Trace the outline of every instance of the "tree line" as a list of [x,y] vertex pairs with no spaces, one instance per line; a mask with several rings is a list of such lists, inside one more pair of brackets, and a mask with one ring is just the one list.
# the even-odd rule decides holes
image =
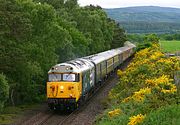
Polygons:
[[38,102],[44,99],[46,82],[47,80],[47,73],[50,67],[58,63],[87,55],[93,54],[110,49],[120,47],[127,39],[124,30],[113,20],[108,17],[101,7],[92,5],[84,7],[80,7],[77,2],[77,0],[0,0],[0,110],[6,105],[16,105],[24,103]]
[[174,40],[180,41],[180,34],[176,33],[174,34],[159,34],[159,37],[163,40],[171,41]]
[[175,40],[180,41],[180,34],[178,33],[174,33],[176,34],[128,34],[127,37],[128,40],[131,41],[138,43],[149,42],[148,38],[149,40],[149,38],[153,38],[153,37],[157,39],[158,37],[159,40],[163,40],[170,41]]
[[131,20],[133,21],[119,21],[120,23],[123,27],[128,33],[155,33],[159,34],[172,33],[170,34],[180,32],[180,23],[178,22],[160,22],[144,21],[135,21]]

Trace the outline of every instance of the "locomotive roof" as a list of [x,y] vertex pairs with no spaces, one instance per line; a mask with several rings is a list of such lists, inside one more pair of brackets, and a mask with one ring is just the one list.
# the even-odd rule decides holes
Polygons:
[[93,55],[85,57],[84,58],[84,59],[88,59],[92,61],[96,64],[97,64],[103,61],[113,57],[124,52],[125,51],[131,48],[130,46],[124,46],[126,47],[122,47],[115,49],[110,50],[103,52]]
[[74,73],[72,72],[79,73],[85,71],[91,68],[93,68],[94,64],[93,66],[93,63],[87,60],[80,58],[75,60],[69,61],[65,63],[58,64],[54,66],[50,69],[48,73],[54,73],[52,72],[57,73],[69,72]]
[[131,43],[132,42],[126,41],[124,44],[124,46],[133,47],[131,48],[136,47],[136,45]]

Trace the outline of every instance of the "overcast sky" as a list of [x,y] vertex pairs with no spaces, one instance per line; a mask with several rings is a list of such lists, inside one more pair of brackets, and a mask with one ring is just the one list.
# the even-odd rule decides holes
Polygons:
[[93,4],[94,5],[98,5],[102,7],[103,8],[117,8],[122,7],[137,6],[156,6],[169,7],[173,7],[180,8],[180,0],[78,0],[79,4],[82,6]]

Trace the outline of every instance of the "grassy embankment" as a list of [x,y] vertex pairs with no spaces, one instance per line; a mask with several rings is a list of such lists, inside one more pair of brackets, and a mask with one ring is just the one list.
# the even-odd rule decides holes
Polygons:
[[160,43],[162,51],[165,52],[173,53],[179,51],[180,51],[180,41],[169,41],[161,40]]
[[8,124],[6,125],[12,124],[16,121],[15,120],[19,118],[24,116],[26,114],[24,113],[33,109],[40,108],[41,105],[37,104],[27,104],[29,105],[24,105],[16,106],[12,107],[14,106],[5,107],[4,111],[1,113],[0,114],[0,125],[4,125]]
[[119,84],[110,91],[108,98],[108,104],[109,106],[105,112],[95,120],[97,125],[110,125],[108,124],[115,125],[141,125],[139,124],[146,125],[178,125],[180,122],[180,107],[179,102],[180,98],[180,92],[179,94],[180,87],[174,84],[173,76],[175,71],[180,70],[179,63],[178,59],[176,57],[172,57],[168,58],[160,51],[160,47],[156,44],[151,47],[137,52],[133,60],[125,71],[118,70],[118,75],[120,78]]

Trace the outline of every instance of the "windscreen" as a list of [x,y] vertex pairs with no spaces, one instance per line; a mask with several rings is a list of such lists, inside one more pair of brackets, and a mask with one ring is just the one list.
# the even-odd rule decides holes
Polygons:
[[78,82],[79,80],[79,74],[67,73],[61,74],[63,73],[59,74],[49,74],[48,79],[49,77],[49,82],[54,82],[63,81],[67,82],[65,81],[70,82]]
[[61,74],[49,74],[49,81],[55,82],[56,81],[61,81]]
[[71,82],[76,81],[76,77],[75,74],[63,74],[63,81],[73,81]]

